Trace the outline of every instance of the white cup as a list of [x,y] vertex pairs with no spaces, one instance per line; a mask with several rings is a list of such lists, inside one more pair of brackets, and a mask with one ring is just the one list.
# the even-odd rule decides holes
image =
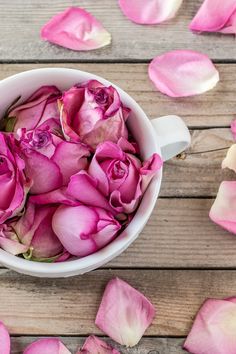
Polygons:
[[[118,87],[110,82],[98,76],[85,72],[77,70],[64,68],[41,68],[20,73],[0,81],[0,95],[1,99],[0,112],[0,118],[8,106],[21,94],[21,99],[18,103],[22,102],[41,86],[46,85],[55,85],[62,90],[68,89],[75,84],[89,80],[95,79],[106,85],[113,85],[118,91],[125,106],[131,108],[132,113],[128,120],[128,124],[132,133],[139,144],[142,158],[147,159],[154,153],[160,154],[165,161],[180,153],[190,145],[191,140],[189,131],[182,119],[177,116],[168,116],[154,119],[150,121],[144,112],[140,107],[128,94]],[[137,212],[128,226],[118,237],[107,246],[93,254],[80,259],[74,259],[59,263],[50,264],[30,261],[24,259],[10,254],[0,248],[0,263],[18,272],[34,276],[55,278],[58,277],[66,277],[85,273],[102,266],[123,252],[138,236],[144,227],[152,212],[159,194],[162,178],[162,169],[158,174],[154,177],[144,195]]]

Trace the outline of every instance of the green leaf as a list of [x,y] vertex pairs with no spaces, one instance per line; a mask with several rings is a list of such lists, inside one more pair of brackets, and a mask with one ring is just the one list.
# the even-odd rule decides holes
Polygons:
[[8,132],[13,132],[14,128],[17,118],[15,117],[8,117],[6,120],[5,131]]

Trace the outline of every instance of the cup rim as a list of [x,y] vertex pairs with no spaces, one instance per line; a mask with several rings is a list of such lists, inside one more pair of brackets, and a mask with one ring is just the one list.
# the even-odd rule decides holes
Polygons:
[[[103,248],[92,254],[81,258],[55,263],[45,263],[26,260],[0,249],[0,262],[6,266],[19,272],[32,275],[46,277],[70,276],[87,272],[100,267],[108,262],[123,252],[138,236],[147,222],[154,208],[160,189],[162,177],[162,167],[156,176],[152,180],[145,193],[151,190],[151,194],[149,202],[149,207],[143,210],[142,218],[142,222],[137,223],[137,215],[143,203],[142,199],[133,219],[120,235]],[[7,83],[14,84],[14,80],[20,78],[25,79],[32,75],[40,75],[54,72],[58,74],[68,72],[87,77],[87,80],[93,79],[99,81],[105,85],[111,85],[117,89],[121,97],[125,97],[125,100],[129,102],[130,106],[134,106],[145,123],[153,143],[155,147],[155,151],[161,156],[161,151],[157,141],[156,136],[151,123],[143,110],[137,102],[124,90],[115,84],[99,76],[82,70],[59,67],[48,67],[46,68],[40,68],[24,71],[8,77],[0,81],[0,87]]]

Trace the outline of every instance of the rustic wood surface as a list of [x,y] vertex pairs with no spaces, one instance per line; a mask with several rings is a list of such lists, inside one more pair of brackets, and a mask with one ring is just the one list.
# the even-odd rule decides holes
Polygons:
[[[157,310],[155,321],[136,348],[127,349],[116,346],[124,354],[183,354],[182,344],[200,305],[208,297],[222,298],[236,295],[236,237],[213,224],[209,219],[208,214],[221,181],[236,178],[233,172],[221,170],[221,162],[233,140],[229,127],[232,119],[236,117],[236,50],[234,37],[215,34],[194,35],[188,29],[189,23],[203,0],[184,0],[183,5],[176,18],[159,26],[140,26],[132,23],[122,15],[115,0],[94,1],[90,0],[80,0],[79,5],[92,12],[113,35],[112,45],[100,50],[82,53],[67,50],[40,40],[39,34],[41,26],[54,14],[68,6],[78,6],[78,0],[62,1],[0,0],[0,80],[19,72],[40,67],[68,67],[88,71],[104,77],[123,88],[140,104],[150,119],[169,114],[179,114],[191,129],[192,145],[185,153],[172,159],[165,164],[161,196],[147,225],[137,240],[121,255],[101,269],[85,275],[67,279],[38,279],[17,274],[4,268],[0,268],[0,320],[4,321],[12,334],[12,354],[20,354],[25,346],[39,336],[59,336],[74,354],[89,333],[102,334],[94,325],[94,319],[105,286],[108,280],[115,276],[123,278],[150,298]],[[221,80],[214,90],[199,96],[180,99],[170,99],[155,90],[147,75],[148,62],[157,54],[176,48],[200,50],[216,61]]]

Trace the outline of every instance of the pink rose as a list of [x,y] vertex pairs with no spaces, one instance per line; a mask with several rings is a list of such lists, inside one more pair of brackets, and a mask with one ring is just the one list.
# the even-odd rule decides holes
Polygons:
[[0,133],[0,188],[1,192],[0,205],[0,223],[2,223],[7,220],[7,219],[16,215],[20,212],[24,205],[26,196],[30,186],[25,174],[25,164],[19,155],[13,135],[7,135],[3,133]]
[[30,193],[37,194],[48,192],[67,184],[71,176],[81,170],[86,168],[88,163],[87,158],[90,154],[89,149],[80,143],[65,142],[60,135],[60,127],[58,121],[51,119],[43,123],[37,128],[35,130],[29,131],[22,129],[18,131],[19,137],[19,144],[21,151],[21,155],[25,162],[26,166],[26,175],[32,179],[33,184]]
[[114,142],[118,141],[120,137],[128,138],[128,132],[125,123],[130,111],[129,109],[123,106],[118,93],[114,87],[106,87],[98,81],[93,80],[82,85],[78,85],[73,87],[64,93],[61,100],[61,121],[64,133],[68,140],[77,141],[81,141],[95,148],[98,144],[107,140]]
[[58,121],[60,116],[57,101],[61,96],[61,93],[57,87],[53,86],[43,86],[36,91],[22,104],[17,106],[9,111],[6,118],[6,122],[12,118],[14,124],[12,124],[15,132],[19,129],[23,128],[27,130],[32,130],[34,129],[45,121],[51,118],[58,119]]
[[56,206],[38,206],[31,202],[29,198],[24,215],[17,220],[10,221],[6,224],[0,226],[0,247],[12,254],[19,254],[23,253],[27,259],[38,260],[54,260],[62,255],[64,251],[64,248],[52,229],[52,217],[57,208]]
[[[67,193],[83,203],[95,206],[101,206],[107,210],[119,213],[132,213],[137,207],[146,189],[152,178],[162,166],[162,161],[159,155],[155,154],[143,163],[134,155],[135,151],[133,146],[129,143],[121,139],[117,145],[111,142],[106,142],[98,146],[93,157],[88,169],[88,173],[82,171],[71,177],[67,190]],[[93,191],[92,197],[87,191]],[[123,151],[121,146],[126,149],[127,152]]]
[[53,230],[67,251],[71,254],[79,257],[83,257],[93,253],[102,248],[114,239],[121,227],[117,220],[115,220],[112,214],[101,208],[91,207],[83,205],[74,206],[62,205],[56,211],[52,220],[52,226]]

